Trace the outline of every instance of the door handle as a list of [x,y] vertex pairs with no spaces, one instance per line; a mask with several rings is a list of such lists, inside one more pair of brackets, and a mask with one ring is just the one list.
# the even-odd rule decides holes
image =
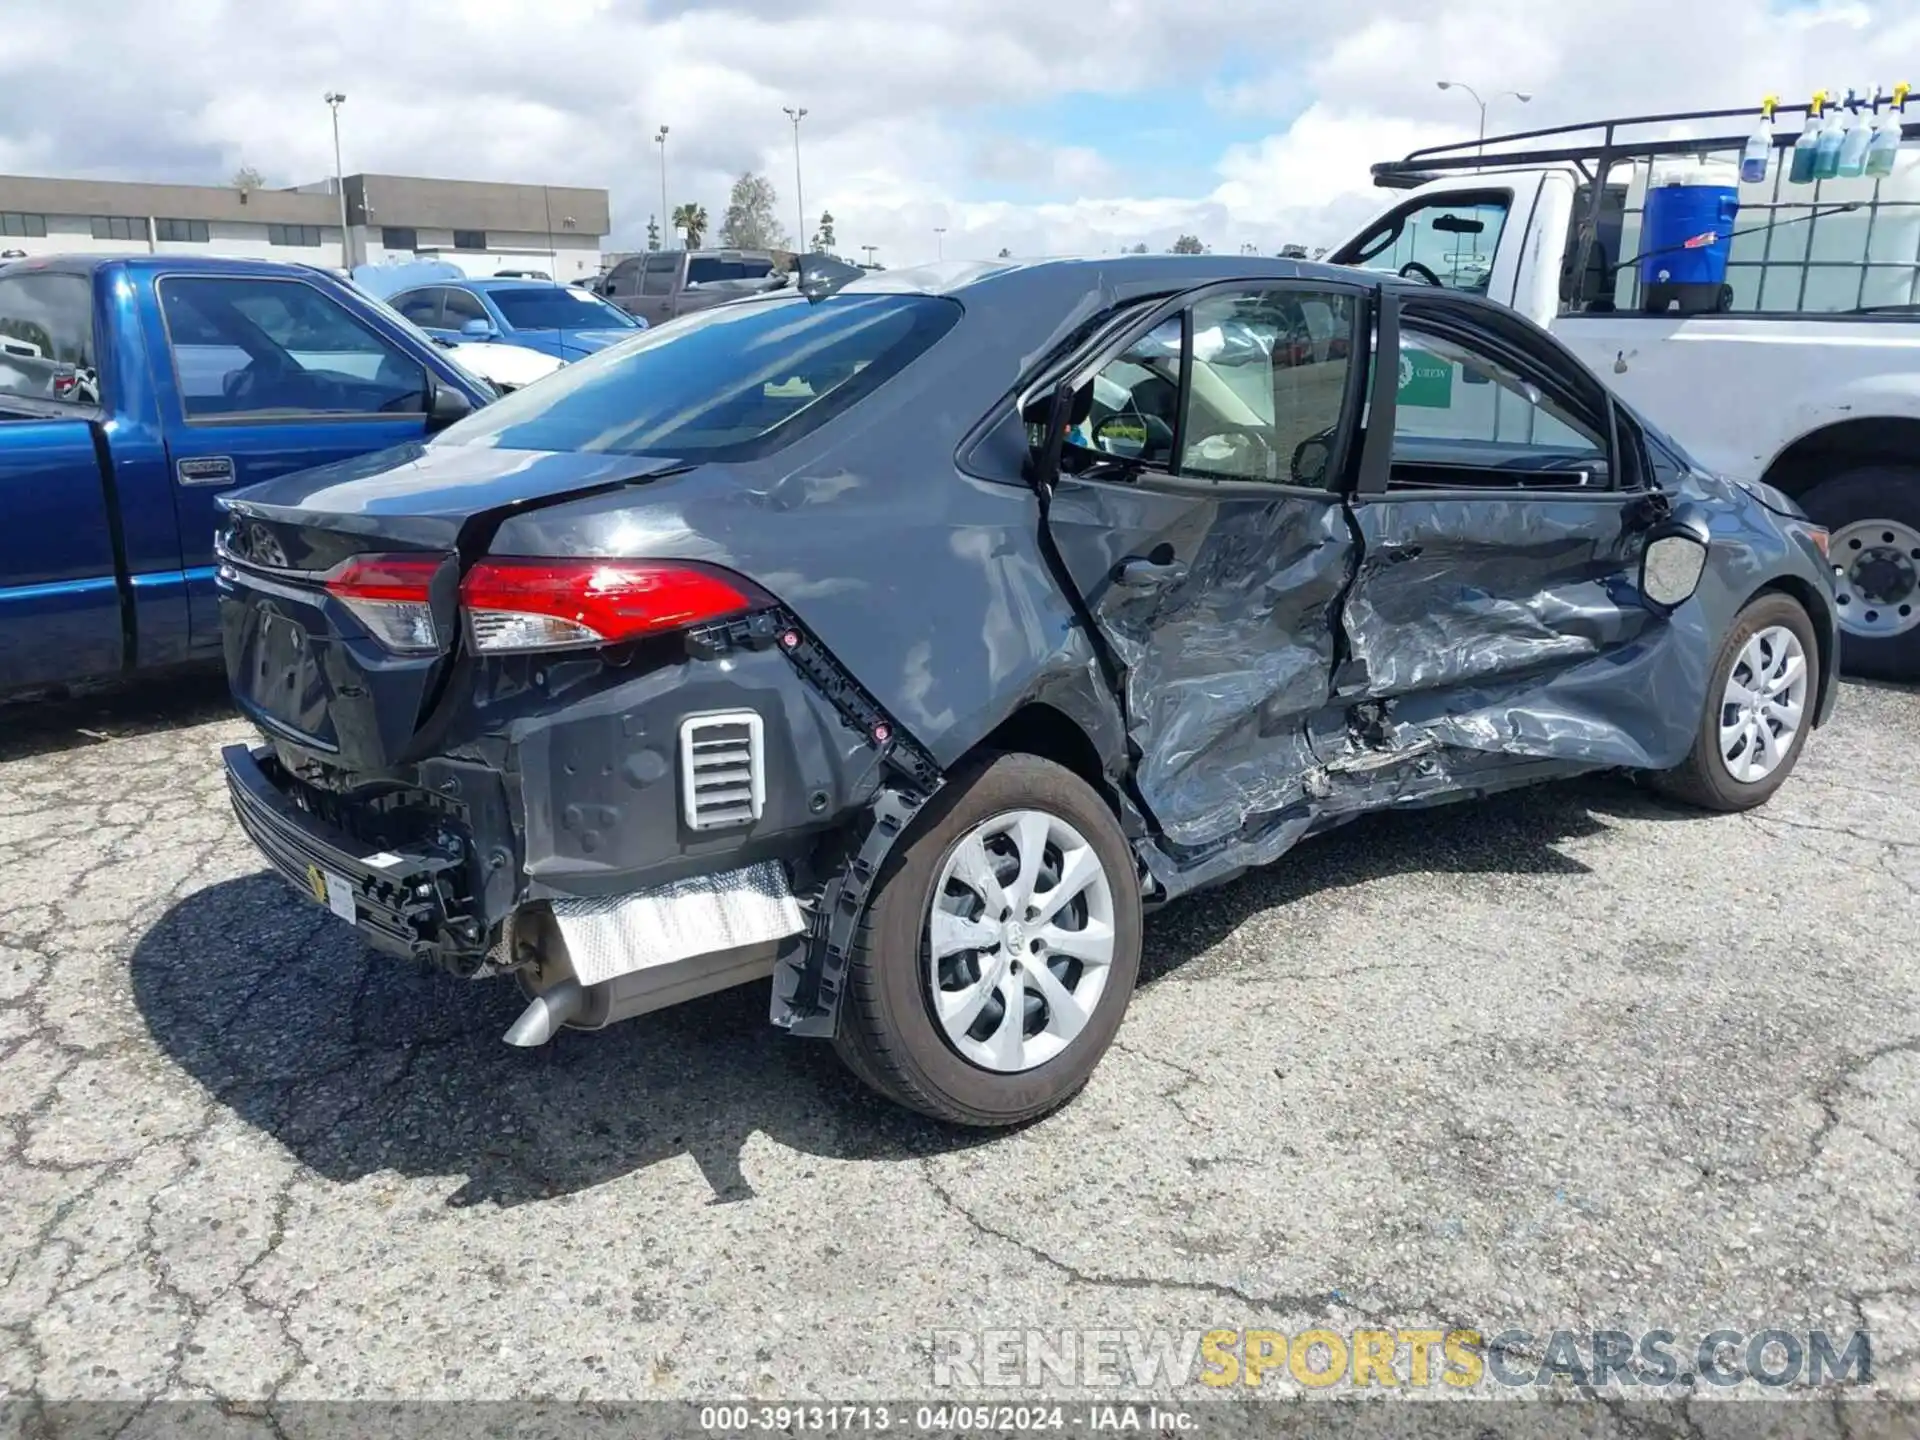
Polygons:
[[1139,555],[1122,560],[1114,572],[1113,583],[1124,588],[1145,589],[1177,583],[1186,577],[1188,568],[1185,563],[1175,560],[1160,562]]
[[183,457],[176,463],[176,478],[181,486],[224,486],[232,484],[236,477],[235,463],[230,456]]

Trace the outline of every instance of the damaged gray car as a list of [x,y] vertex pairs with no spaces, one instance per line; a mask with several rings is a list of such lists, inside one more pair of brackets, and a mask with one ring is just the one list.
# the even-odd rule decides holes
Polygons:
[[382,949],[474,977],[512,977],[527,1003],[505,1038],[524,1046],[770,976],[772,1024],[832,1042],[858,1076],[907,1107],[970,1125],[1010,1125],[1049,1110],[1081,1088],[1117,1030],[1137,979],[1143,910],[1276,859],[1302,839],[1372,810],[1432,804],[1595,769],[1623,767],[1708,810],[1743,810],[1770,797],[1834,704],[1835,619],[1823,533],[1783,496],[1709,475],[1529,321],[1477,299],[1379,275],[1286,261],[1169,256],[862,273],[808,256],[797,285],[640,334],[409,446],[278,479],[230,496],[219,544],[225,652],[235,698],[260,735],[223,756],[237,816],[273,865]]

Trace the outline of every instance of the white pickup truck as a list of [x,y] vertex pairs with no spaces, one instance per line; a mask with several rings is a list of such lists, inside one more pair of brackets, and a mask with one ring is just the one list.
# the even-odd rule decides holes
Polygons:
[[[1410,192],[1327,258],[1335,262],[1394,272],[1499,300],[1546,327],[1711,469],[1780,488],[1830,530],[1846,667],[1855,673],[1920,678],[1920,150],[1920,125],[1906,125],[1892,175],[1789,183],[1789,159],[1804,106],[1777,110],[1774,154],[1762,183],[1738,184],[1739,152],[1750,136],[1728,133],[1743,115],[1750,133],[1756,112],[1718,111],[1561,127],[1431,149],[1373,167],[1377,184]],[[1656,310],[1641,282],[1641,224],[1648,184],[1669,184],[1679,166],[1737,188],[1739,204],[1723,286],[1704,309]],[[1474,395],[1474,378],[1402,356],[1403,387],[1416,386],[1416,400],[1471,428],[1500,422]]]

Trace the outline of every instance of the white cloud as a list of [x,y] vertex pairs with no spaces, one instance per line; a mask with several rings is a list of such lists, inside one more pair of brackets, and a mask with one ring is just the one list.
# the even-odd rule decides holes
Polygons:
[[[84,25],[60,7],[15,5],[0,33],[0,171],[221,181],[244,159],[281,184],[318,179],[333,165],[323,90],[344,87],[343,138],[347,168],[608,186],[613,193],[618,243],[633,244],[659,203],[657,125],[668,122],[670,200],[697,198],[718,218],[730,177],[751,167],[772,177],[791,226],[792,134],[780,107],[802,103],[808,224],[831,208],[844,249],[874,243],[889,262],[929,258],[940,226],[948,256],[1087,252],[1196,233],[1220,249],[1336,240],[1386,199],[1369,185],[1368,164],[1425,143],[1471,136],[1478,114],[1463,92],[1439,93],[1435,79],[1462,80],[1490,98],[1490,129],[1804,96],[1814,85],[1870,85],[1895,58],[1920,53],[1920,0],[1610,0],[1606,6],[1551,6],[1540,0],[1352,0],[1333,6],[1311,0],[1073,0],[1044,7],[1024,0],[743,0],[716,5],[653,0],[282,0],[90,0]],[[1203,132],[1231,123],[1249,138],[1195,151],[1188,181],[1137,165],[1120,138],[1021,135],[1012,118],[1039,102],[1084,90],[1119,96],[1149,90],[1153,122]],[[1169,193],[1128,193],[1129,179],[1149,172]],[[1502,90],[1535,92],[1525,108]]]

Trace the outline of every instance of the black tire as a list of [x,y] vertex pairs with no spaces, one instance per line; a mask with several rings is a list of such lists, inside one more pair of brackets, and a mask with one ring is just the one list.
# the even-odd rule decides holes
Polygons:
[[[1821,682],[1819,653],[1811,620],[1796,599],[1771,592],[1755,599],[1736,616],[1714,663],[1698,722],[1693,748],[1682,765],[1649,777],[1656,788],[1684,802],[1715,812],[1739,812],[1766,803],[1791,774],[1810,731]],[[1736,780],[1729,770],[1718,745],[1725,688],[1742,649],[1757,631],[1781,625],[1795,633],[1807,658],[1807,696],[1802,721],[1782,762],[1766,778],[1749,783]]]
[[[857,936],[834,1044],[845,1065],[864,1083],[903,1106],[942,1120],[978,1127],[1004,1127],[1030,1120],[1063,1104],[1084,1086],[1118,1029],[1137,980],[1141,943],[1139,883],[1135,859],[1108,806],[1086,782],[1058,764],[1027,754],[1004,754],[947,783],[886,863]],[[1084,1028],[1061,1054],[1031,1070],[1001,1074],[972,1065],[949,1044],[933,1013],[923,974],[923,948],[933,889],[953,847],[980,823],[1014,809],[1044,810],[1071,824],[1093,847],[1113,891],[1115,946],[1107,983]]]
[[[1799,500],[1811,519],[1833,531],[1858,522],[1877,519],[1894,521],[1920,532],[1920,469],[1890,465],[1863,468],[1843,473],[1806,491]],[[1906,681],[1920,680],[1920,623],[1900,635],[1881,637],[1863,636],[1844,629],[1848,615],[1843,608],[1840,668],[1844,673]],[[1846,557],[1836,551],[1833,556],[1836,565],[1845,565]]]

